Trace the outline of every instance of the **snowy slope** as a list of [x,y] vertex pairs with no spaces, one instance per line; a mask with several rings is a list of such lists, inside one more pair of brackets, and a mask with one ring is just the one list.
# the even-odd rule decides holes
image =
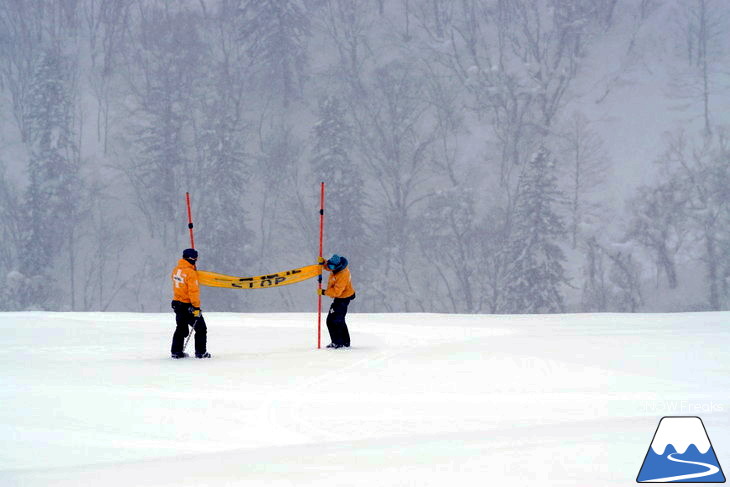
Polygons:
[[315,317],[311,314],[208,314],[210,360],[173,360],[167,357],[174,319],[171,314],[79,313],[2,313],[0,415],[0,486],[84,486],[403,485],[629,485],[634,482],[660,418],[665,415],[699,415],[703,419],[721,465],[730,465],[730,348],[729,313],[615,315],[478,316],[401,314],[350,315],[353,349],[316,351]]

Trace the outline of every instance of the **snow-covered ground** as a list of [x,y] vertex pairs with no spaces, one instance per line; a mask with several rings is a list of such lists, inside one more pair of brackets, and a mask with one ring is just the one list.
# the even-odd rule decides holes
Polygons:
[[170,360],[169,343],[174,326],[172,314],[46,313],[1,313],[0,392],[0,486],[304,486],[308,485],[417,486],[630,485],[634,482],[660,418],[666,415],[697,415],[702,418],[721,465],[730,465],[730,313],[489,316],[415,314],[349,314],[353,348],[341,350],[316,349],[316,317],[311,314],[206,314],[212,360]]

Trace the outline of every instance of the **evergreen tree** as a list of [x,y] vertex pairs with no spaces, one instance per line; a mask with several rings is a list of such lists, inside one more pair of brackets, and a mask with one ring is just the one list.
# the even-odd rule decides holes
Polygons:
[[553,160],[549,151],[542,146],[531,159],[520,178],[518,195],[514,213],[512,238],[510,239],[511,273],[507,284],[509,311],[523,313],[541,313],[560,312],[565,310],[560,288],[566,281],[563,265],[566,259],[559,243],[566,235],[565,225],[556,210],[563,197],[558,189]]
[[0,221],[0,240],[4,243],[0,248],[0,310],[16,310],[23,309],[19,303],[23,300],[23,293],[27,292],[26,286],[21,285],[25,279],[18,271],[18,256],[22,254],[24,250],[23,231],[25,223],[22,205],[22,192],[17,189],[13,183],[6,175],[4,162],[0,158],[0,213],[3,217]]
[[188,13],[150,8],[142,18],[136,50],[135,78],[132,90],[136,96],[133,123],[129,129],[132,151],[126,170],[137,196],[137,202],[146,217],[150,233],[154,236],[160,235],[162,244],[168,249],[179,247],[182,234],[179,230],[180,205],[185,191],[194,184],[192,171],[191,128],[194,124],[192,105],[198,90],[199,71],[204,47],[199,35],[196,17]]
[[365,219],[363,215],[364,185],[362,177],[357,166],[352,160],[350,151],[352,146],[352,130],[345,118],[345,113],[337,98],[327,96],[321,100],[319,106],[319,118],[314,129],[314,155],[311,162],[314,174],[318,181],[325,181],[327,185],[327,215],[332,218],[333,224],[328,230],[328,236],[344,252],[352,252],[356,250],[362,250],[366,229]]
[[29,148],[30,157],[28,168],[29,183],[25,197],[25,227],[23,235],[24,251],[21,256],[20,271],[27,279],[43,282],[42,286],[32,285],[24,302],[19,303],[21,308],[44,308],[52,301],[51,278],[54,260],[67,243],[75,222],[75,196],[78,183],[78,150],[75,143],[73,130],[74,118],[73,92],[74,74],[69,61],[57,52],[48,49],[37,60],[30,89],[28,106]]
[[[357,164],[352,160],[353,133],[352,128],[346,119],[345,111],[337,98],[330,96],[320,99],[318,119],[314,128],[314,153],[311,163],[316,181],[326,181],[326,212],[328,224],[327,233],[329,249],[347,256],[352,264],[353,274],[359,280],[366,280],[367,271],[373,266],[368,265],[368,257],[375,256],[368,246],[368,234],[363,205],[365,200],[364,183]],[[362,292],[367,301],[367,293],[364,288]]]
[[[195,202],[196,245],[201,253],[200,268],[235,275],[242,275],[252,271],[256,236],[249,225],[250,203],[252,189],[251,158],[245,151],[249,141],[244,112],[252,96],[246,64],[244,46],[240,45],[235,13],[238,7],[234,1],[222,1],[209,19],[216,36],[206,39],[205,54],[201,59],[200,72],[201,91],[196,104],[195,145],[196,163],[193,171],[195,183],[190,190]],[[241,311],[243,302],[250,303],[252,294],[213,288],[203,288],[205,308],[223,311]],[[201,28],[201,35],[210,36],[211,30]]]
[[[194,193],[199,195],[198,231],[197,245],[201,251],[201,268],[236,275],[251,268],[253,244],[255,236],[246,223],[247,212],[244,198],[249,179],[242,137],[238,134],[239,122],[235,116],[235,109],[225,103],[225,97],[219,97],[214,103],[204,108],[207,114],[206,125],[197,142],[200,161],[200,177]],[[206,307],[222,311],[241,311],[237,305],[245,295],[224,290],[210,289],[205,296]]]

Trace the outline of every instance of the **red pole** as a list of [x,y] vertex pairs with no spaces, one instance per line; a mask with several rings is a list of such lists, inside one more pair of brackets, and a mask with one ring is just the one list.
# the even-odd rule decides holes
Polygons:
[[[319,256],[321,259],[323,252],[323,240],[324,218],[324,205],[325,183],[321,181],[320,211],[319,209],[320,218],[319,239]],[[321,323],[322,301],[321,288],[322,290],[322,276],[321,272],[318,281],[318,288],[320,292],[318,292],[318,322],[317,331],[318,335],[317,340],[317,348],[321,349]]]
[[188,219],[188,226],[190,234],[191,246],[191,248],[195,249],[194,239],[193,228],[193,224],[192,220],[191,211],[190,196],[188,192],[186,192],[186,199]]

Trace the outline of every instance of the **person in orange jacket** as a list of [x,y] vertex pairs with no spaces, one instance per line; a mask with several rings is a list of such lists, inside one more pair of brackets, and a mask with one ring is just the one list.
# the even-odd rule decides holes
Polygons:
[[321,290],[321,294],[334,298],[327,317],[326,322],[331,339],[331,343],[326,348],[333,348],[350,347],[350,336],[345,319],[350,301],[355,300],[355,292],[352,285],[350,272],[348,268],[348,262],[346,258],[335,254],[323,263],[325,269],[331,272],[327,284],[327,288]]
[[188,356],[183,352],[184,340],[189,334],[188,326],[193,326],[195,333],[195,354],[197,358],[208,358],[212,357],[207,351],[207,328],[200,307],[200,292],[197,271],[195,266],[198,258],[198,252],[194,249],[185,249],[177,265],[172,271],[171,276],[173,287],[173,299],[171,304],[176,316],[176,328],[172,338],[171,353],[172,358],[183,358]]

